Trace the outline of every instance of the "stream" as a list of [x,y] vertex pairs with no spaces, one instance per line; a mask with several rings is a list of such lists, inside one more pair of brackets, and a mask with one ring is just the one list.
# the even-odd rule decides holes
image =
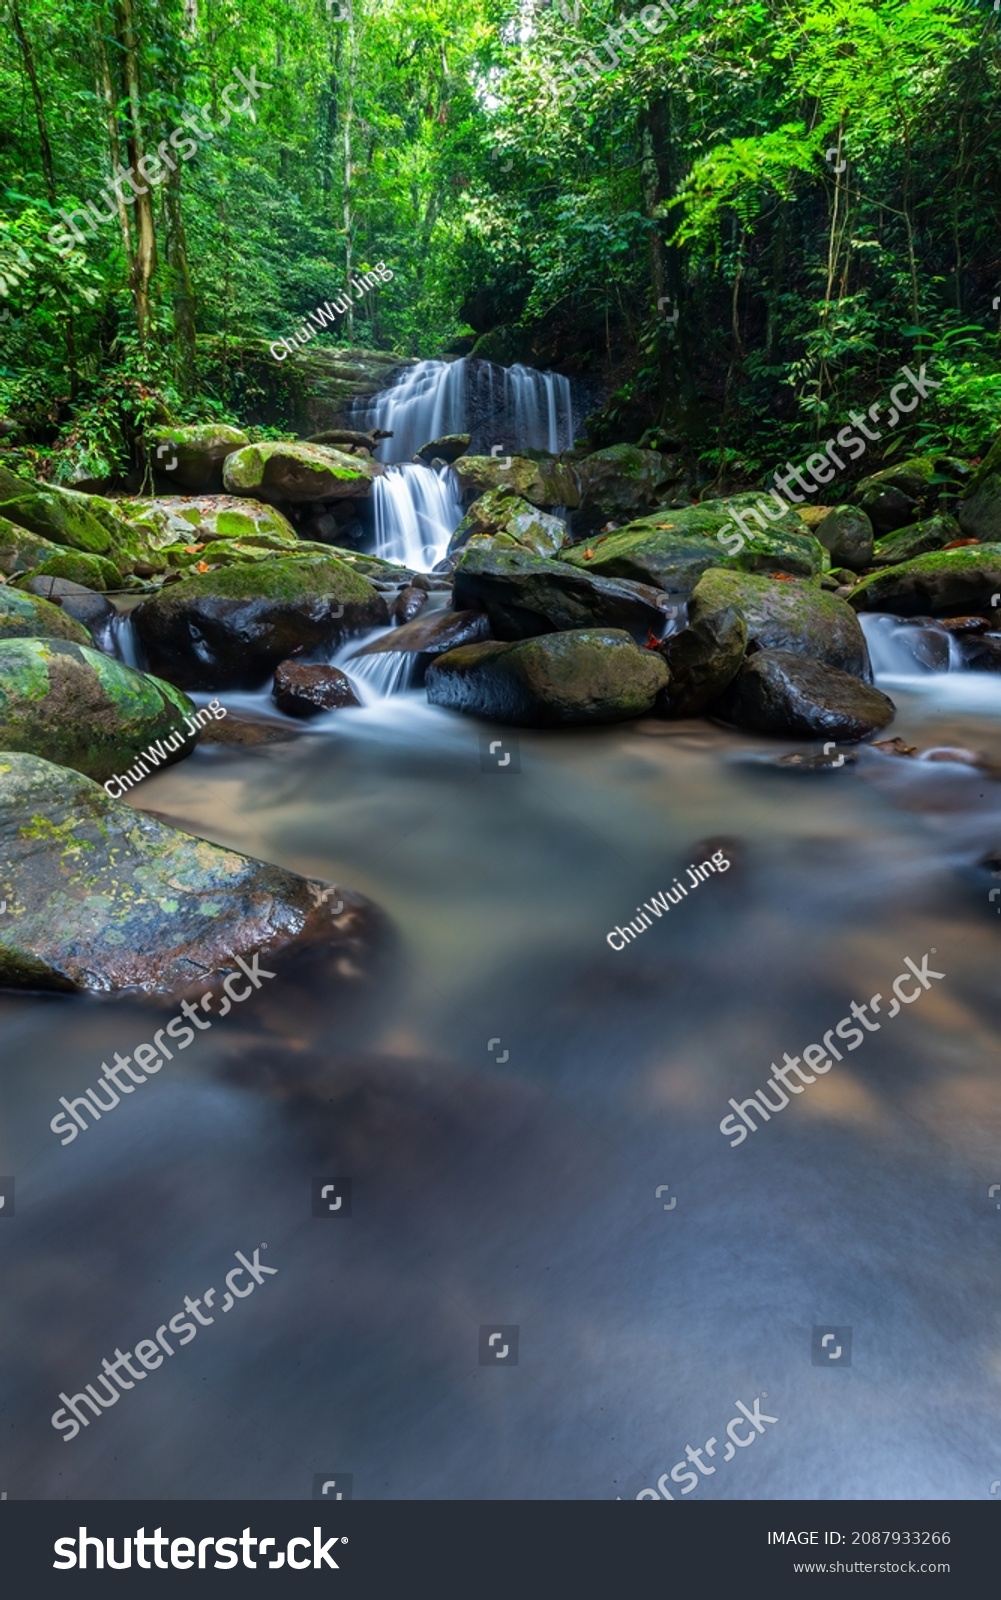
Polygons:
[[[499,728],[428,706],[399,654],[351,662],[357,639],[336,654],[364,704],[293,725],[260,693],[223,695],[226,706],[285,724],[296,737],[251,748],[208,746],[144,782],[133,803],[211,841],[368,894],[393,921],[380,973],[352,1007],[283,978],[270,984],[65,1149],[48,1127],[61,1096],[80,1095],[109,1060],[159,1027],[141,1001],[2,995],[7,1052],[0,1170],[16,1176],[17,1230],[2,1228],[5,1356],[3,1483],[11,1498],[310,1498],[318,1474],[358,1498],[633,1499],[757,1398],[772,1421],[728,1462],[718,1453],[688,1499],[980,1499],[1001,1473],[1001,1448],[990,1419],[1001,1383],[996,1287],[1001,1233],[999,1119],[997,944],[1001,907],[978,860],[1001,847],[1001,784],[972,765],[858,748],[856,763],[818,772],[780,770],[774,757],[818,746],[770,740],[696,720],[554,732]],[[450,474],[410,463],[418,446],[465,421],[471,373],[458,363],[422,363],[366,411],[366,426],[394,427],[377,506],[377,551],[430,571],[462,513]],[[929,669],[920,629],[866,618],[878,683],[899,707],[887,736],[927,750],[961,747],[1001,763],[998,677],[964,669],[958,649]],[[944,978],[734,1150],[718,1129],[731,1097],[749,1097],[772,1069],[927,954]],[[103,1358],[133,1346],[256,1249],[274,1274],[69,1442],[46,1426],[60,1399],[94,1382]],[[499,402],[495,442],[559,448],[573,437],[567,380],[513,368]],[[722,847],[732,864],[620,953],[605,935],[691,863]],[[312,1183],[351,1179],[351,1214],[312,1215]],[[818,1327],[851,1330],[851,1366],[813,1364]],[[517,1340],[517,1365],[481,1364],[481,1341],[494,1326]]]

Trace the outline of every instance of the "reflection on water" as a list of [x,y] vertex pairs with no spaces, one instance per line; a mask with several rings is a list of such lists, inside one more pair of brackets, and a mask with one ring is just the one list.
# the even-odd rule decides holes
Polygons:
[[[986,1189],[1000,1179],[995,908],[974,862],[1001,842],[1001,786],[974,768],[863,751],[856,767],[816,774],[777,772],[757,759],[786,747],[698,722],[520,735],[521,773],[481,770],[478,723],[435,710],[414,691],[312,724],[308,736],[251,750],[207,748],[141,786],[141,804],[213,840],[365,892],[388,911],[399,934],[374,995],[349,1014],[338,997],[271,984],[268,1004],[217,1028],[66,1150],[47,1128],[60,1095],[80,1094],[104,1059],[149,1032],[136,1003],[7,997],[1,1002],[6,1041],[0,1170],[17,1175],[17,1216],[0,1228],[7,1306],[4,1472],[10,1497],[309,1497],[313,1472],[353,1472],[356,1497],[632,1498],[760,1392],[778,1421],[752,1450],[700,1480],[693,1498],[977,1497],[1001,1474],[995,1433],[1001,1354],[995,1303],[999,1226]],[[718,1130],[730,1096],[746,1097],[791,1055],[933,947],[946,978],[735,1151]],[[60,1390],[73,1394],[229,1268],[265,1242],[276,1276],[67,1444],[49,1425]],[[901,707],[891,732],[918,746],[958,744],[1001,761],[996,678],[915,674],[884,685]],[[714,840],[735,862],[622,953],[608,949],[605,932],[694,859]],[[827,1372],[810,1361],[817,1324],[853,1327],[853,1366]],[[353,1178],[352,1216],[313,1218],[309,1197],[313,1176]],[[501,1371],[478,1364],[480,1327],[518,1325],[519,1365]]]

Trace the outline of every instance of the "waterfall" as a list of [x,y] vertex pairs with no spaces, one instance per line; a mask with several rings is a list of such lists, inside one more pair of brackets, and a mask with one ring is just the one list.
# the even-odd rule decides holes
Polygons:
[[390,467],[372,483],[372,496],[375,524],[375,554],[381,558],[400,562],[415,571],[430,571],[445,555],[450,538],[463,515],[457,480],[449,468],[437,470],[409,463]]
[[573,411],[570,380],[559,373],[542,372],[519,364],[508,368],[477,359],[463,358],[455,361],[424,361],[404,370],[390,388],[351,409],[352,421],[362,428],[389,429],[394,436],[380,444],[376,458],[389,462],[409,462],[421,447],[444,434],[468,432],[472,435],[471,454],[489,454],[494,446],[501,445],[505,452],[535,449],[557,454],[573,444]]

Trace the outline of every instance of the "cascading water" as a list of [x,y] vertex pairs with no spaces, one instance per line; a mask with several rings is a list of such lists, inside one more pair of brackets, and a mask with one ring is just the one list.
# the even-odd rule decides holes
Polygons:
[[391,430],[393,437],[381,443],[376,456],[384,462],[408,462],[421,447],[444,434],[468,432],[472,435],[471,453],[489,453],[497,444],[511,449],[541,449],[557,455],[573,443],[573,412],[570,380],[564,376],[519,365],[506,368],[479,359],[463,358],[455,361],[422,361],[402,372],[394,385],[352,412],[359,427]]
[[415,571],[429,571],[443,559],[451,536],[462,518],[462,506],[454,474],[448,468],[437,470],[410,463],[390,466],[373,484],[373,504],[375,523],[375,554],[384,559],[398,561]]

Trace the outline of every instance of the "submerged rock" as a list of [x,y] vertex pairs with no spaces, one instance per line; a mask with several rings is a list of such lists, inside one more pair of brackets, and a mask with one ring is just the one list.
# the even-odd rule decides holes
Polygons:
[[481,643],[455,649],[429,664],[426,683],[430,703],[497,721],[528,726],[551,726],[610,722],[635,718],[647,714],[670,679],[668,669],[659,655],[639,648],[625,631],[589,629],[549,634],[513,643]]
[[0,643],[0,750],[28,752],[102,781],[127,772],[152,747],[171,738],[175,749],[166,746],[148,762],[148,772],[184,757],[196,742],[185,721],[195,709],[187,696],[168,684],[128,667],[91,648],[65,640],[19,638]]
[[6,585],[0,587],[0,641],[18,637],[29,638],[70,640],[82,645],[91,645],[93,640],[87,628],[47,600]]
[[370,494],[372,480],[383,471],[380,466],[362,457],[348,454],[331,447],[304,443],[275,443],[251,445],[228,456],[225,462],[223,476],[226,489],[233,494],[252,494],[266,501],[297,503],[366,497]]
[[328,710],[361,705],[347,676],[337,668],[321,665],[308,665],[293,661],[285,661],[276,669],[272,692],[276,707],[287,715],[302,717],[314,716]]
[[326,953],[325,984],[337,983],[370,962],[372,941],[382,921],[370,903],[346,890],[325,891],[299,875],[190,836],[113,799],[96,783],[51,762],[23,754],[0,753],[0,833],[6,913],[0,920],[0,984],[9,987],[104,993],[127,991],[174,997],[213,991],[220,1000],[217,1016],[230,1009],[219,992],[223,978],[235,973],[246,998],[254,992],[235,960],[240,956],[263,974],[308,948]]
[[385,598],[352,566],[328,555],[311,560],[276,559],[266,563],[228,567],[170,586],[141,604],[131,615],[150,668],[185,688],[258,688],[294,650],[328,648],[366,628],[387,624],[389,616]]
[[192,426],[166,425],[148,431],[145,440],[150,464],[156,474],[164,476],[183,490],[195,493],[223,489],[223,464],[227,456],[250,444],[249,437],[242,430],[222,424],[212,423]]
[[786,582],[766,577],[717,569],[707,572],[694,591],[689,604],[689,623],[708,620],[714,613],[736,608],[746,621],[748,648],[790,650],[811,657],[871,683],[872,674],[868,648],[856,614],[846,601],[804,580]]
[[745,729],[768,734],[859,741],[888,724],[896,711],[893,702],[879,690],[838,669],[788,650],[763,649],[747,658],[736,678],[712,708],[712,714]]
[[858,584],[848,597],[848,602],[857,610],[889,612],[901,616],[929,615],[945,617],[990,609],[992,595],[1001,591],[1001,542],[929,554],[874,573]]
[[560,560],[545,560],[522,551],[489,547],[470,548],[455,568],[453,595],[457,609],[482,609],[487,613],[494,638],[514,640],[562,630],[596,627],[623,628],[643,639],[652,630],[659,634],[665,626],[668,603],[662,591],[644,585],[581,571]]

